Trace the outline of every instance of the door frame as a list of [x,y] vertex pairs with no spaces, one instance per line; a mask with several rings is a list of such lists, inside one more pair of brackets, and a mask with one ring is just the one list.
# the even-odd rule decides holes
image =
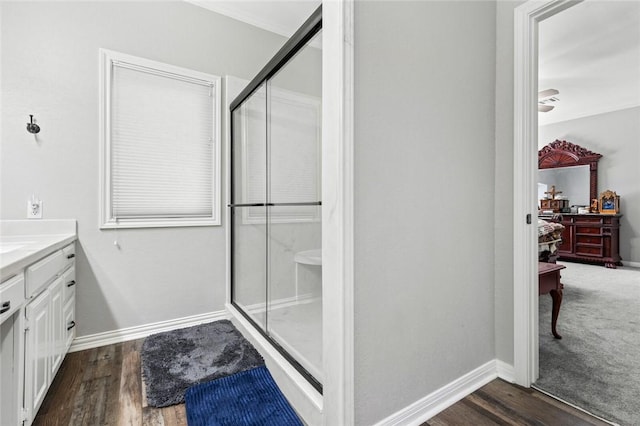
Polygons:
[[537,216],[536,189],[538,124],[537,115],[538,67],[538,23],[560,12],[581,2],[583,0],[530,0],[514,9],[514,155],[513,159],[514,239],[513,261],[514,271],[514,379],[517,384],[528,387],[538,378],[539,357],[538,352],[538,294],[537,271],[537,234],[535,225]]
[[323,360],[324,375],[323,412],[323,425],[351,425],[355,423],[354,397],[354,184],[354,10],[355,0],[323,1],[322,99],[322,222]]

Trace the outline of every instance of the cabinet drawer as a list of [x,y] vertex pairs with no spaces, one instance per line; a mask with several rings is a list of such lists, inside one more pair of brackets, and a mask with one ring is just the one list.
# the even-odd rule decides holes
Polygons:
[[600,227],[586,226],[582,226],[576,225],[576,234],[584,234],[601,235],[602,231],[601,232],[602,228]]
[[4,282],[0,286],[0,323],[10,316],[21,306],[25,299],[25,293],[24,284],[25,286],[24,274],[20,272],[20,274]]
[[65,268],[75,264],[75,243],[71,243],[71,244],[63,248],[62,251],[64,258],[64,262],[65,262],[64,266]]
[[603,251],[602,247],[595,247],[576,245],[576,253],[577,255],[593,257],[603,257]]
[[62,276],[63,282],[63,300],[65,304],[71,297],[75,295],[76,284],[75,271],[75,266],[73,266],[66,270]]
[[576,241],[580,244],[588,244],[601,245],[602,243],[602,238],[601,236],[593,235],[594,236],[588,235],[578,235]]
[[599,224],[603,223],[603,217],[597,217],[579,216],[576,220],[576,224],[585,223]]
[[34,264],[28,267],[26,271],[26,291],[25,296],[28,298],[34,296],[60,272],[64,267],[66,263],[66,259],[61,249]]

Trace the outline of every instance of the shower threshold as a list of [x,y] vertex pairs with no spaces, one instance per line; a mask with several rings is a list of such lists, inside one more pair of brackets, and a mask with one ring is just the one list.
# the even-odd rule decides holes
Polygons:
[[234,307],[248,320],[252,327],[259,333],[299,372],[303,375],[315,389],[322,393],[322,382],[324,378],[322,367],[322,297],[307,295],[279,301],[271,304],[269,309],[268,318],[269,326],[265,332],[266,307],[262,304],[243,306],[233,303]]

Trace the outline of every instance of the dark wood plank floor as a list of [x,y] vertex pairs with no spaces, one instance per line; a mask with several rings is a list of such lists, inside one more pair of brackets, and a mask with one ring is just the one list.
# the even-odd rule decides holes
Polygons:
[[[147,406],[140,371],[140,350],[143,340],[138,340],[67,354],[65,359],[34,421],[34,425],[125,425],[182,426],[187,424],[184,404],[158,409]],[[430,426],[485,425],[547,425],[551,426],[590,425],[607,425],[602,422],[534,390],[515,386],[498,379],[488,384],[423,424]]]
[[596,425],[603,426],[608,424],[533,389],[525,388],[508,383],[500,379],[496,379],[452,406],[446,409],[422,425],[425,426],[482,425],[534,425],[565,426],[581,425],[588,426]]
[[187,426],[186,413],[184,404],[159,409],[147,406],[141,379],[140,350],[143,339],[78,352],[68,353],[34,421],[34,425],[84,425],[88,426],[107,425],[130,425]]

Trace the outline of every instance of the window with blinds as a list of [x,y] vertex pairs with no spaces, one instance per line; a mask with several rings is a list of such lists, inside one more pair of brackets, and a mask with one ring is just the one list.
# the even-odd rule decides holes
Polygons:
[[101,81],[102,201],[102,228],[129,227],[199,226],[220,224],[220,81],[219,77],[111,51],[101,50]]

